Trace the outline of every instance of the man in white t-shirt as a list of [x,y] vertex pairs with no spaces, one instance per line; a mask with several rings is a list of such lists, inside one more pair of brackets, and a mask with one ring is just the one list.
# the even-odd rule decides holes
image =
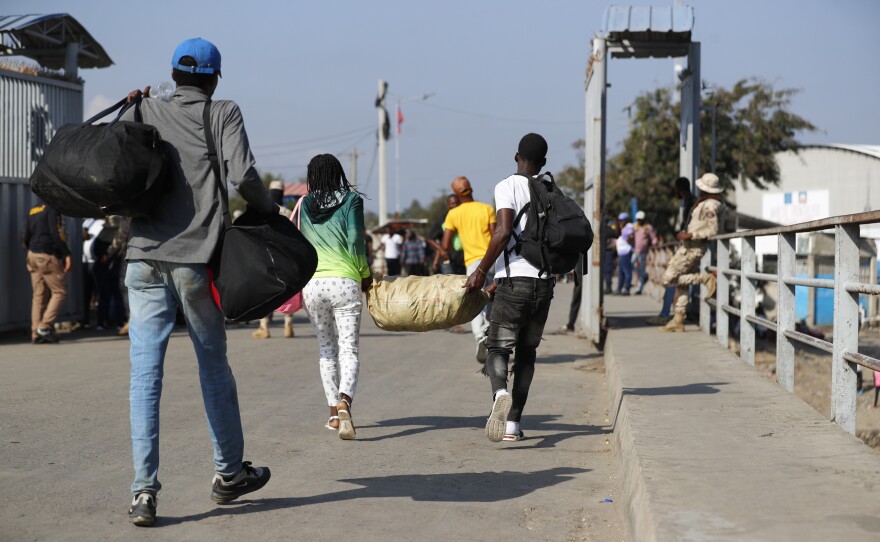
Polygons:
[[[486,434],[490,441],[516,441],[524,438],[520,425],[522,411],[526,402],[535,367],[536,349],[540,342],[552,299],[555,280],[553,276],[541,275],[536,267],[514,252],[509,252],[505,263],[504,251],[513,247],[512,233],[520,234],[528,218],[524,214],[518,224],[513,224],[516,215],[530,201],[529,178],[538,175],[546,163],[547,143],[541,135],[530,133],[522,138],[515,156],[518,172],[497,184],[495,190],[495,207],[497,211],[497,224],[494,234],[481,264],[468,278],[465,286],[469,291],[481,288],[488,269],[488,262],[495,262],[495,282],[486,289],[490,294],[494,293],[494,305],[491,313],[487,343],[488,357],[485,367],[493,390],[493,407],[486,424]],[[512,392],[507,390],[508,362],[514,350],[516,361],[513,368]]]
[[402,236],[397,233],[391,234],[387,233],[381,236],[381,244],[384,249],[384,258],[386,262],[387,276],[396,276],[400,275],[401,269],[400,262],[400,258],[403,241]]

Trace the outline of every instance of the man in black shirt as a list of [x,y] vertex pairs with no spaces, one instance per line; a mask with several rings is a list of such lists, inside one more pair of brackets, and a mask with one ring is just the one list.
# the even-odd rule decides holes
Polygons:
[[65,241],[64,229],[62,216],[49,206],[43,204],[32,207],[27,217],[22,240],[27,253],[27,268],[31,275],[33,291],[32,312],[32,340],[34,344],[44,344],[57,343],[58,339],[54,332],[54,324],[66,297],[67,288],[65,279],[72,266],[71,253]]

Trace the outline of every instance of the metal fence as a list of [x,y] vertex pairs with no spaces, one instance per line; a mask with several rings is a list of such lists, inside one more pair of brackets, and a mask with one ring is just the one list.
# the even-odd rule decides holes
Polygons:
[[[840,216],[800,224],[725,234],[714,236],[717,266],[711,266],[711,250],[704,257],[700,267],[716,271],[718,279],[715,298],[707,299],[705,286],[701,287],[700,324],[705,333],[710,333],[712,309],[716,314],[716,339],[723,347],[728,347],[731,315],[740,318],[740,358],[747,363],[755,365],[756,326],[762,326],[776,332],[776,373],[778,383],[789,392],[794,391],[794,360],[796,342],[811,346],[832,354],[832,380],[831,419],[848,432],[855,434],[857,384],[856,365],[880,372],[880,360],[859,353],[859,294],[880,295],[880,285],[860,281],[860,225],[880,223],[880,210],[863,213]],[[826,341],[795,330],[795,286],[834,290],[833,342]],[[796,233],[834,230],[834,279],[799,277],[797,270]],[[776,322],[756,316],[756,285],[757,281],[772,281],[778,284],[777,317]],[[755,238],[763,236],[776,236],[778,245],[776,274],[757,272]],[[740,269],[730,269],[730,243],[731,239],[742,239]],[[730,305],[730,277],[739,277],[741,301],[739,308]]]

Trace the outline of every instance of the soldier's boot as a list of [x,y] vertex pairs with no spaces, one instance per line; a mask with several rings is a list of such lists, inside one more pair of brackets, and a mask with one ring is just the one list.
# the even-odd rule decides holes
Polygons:
[[685,332],[684,320],[685,322],[685,315],[676,313],[673,318],[665,326],[658,328],[660,332]]
[[[703,284],[705,284],[707,291],[706,297],[711,298],[714,294],[716,290],[717,284],[717,280],[716,276],[712,274],[707,274],[702,279]],[[726,299],[724,302],[727,303]]]
[[271,337],[269,330],[267,327],[261,326],[251,334],[254,339],[267,339]]

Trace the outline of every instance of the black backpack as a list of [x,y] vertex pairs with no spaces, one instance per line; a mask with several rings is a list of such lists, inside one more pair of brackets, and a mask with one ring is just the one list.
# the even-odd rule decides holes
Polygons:
[[[41,200],[65,216],[85,218],[96,218],[112,215],[135,217],[148,216],[166,192],[168,155],[162,139],[155,127],[143,123],[140,111],[140,98],[130,103],[124,99],[81,124],[69,124],[61,127],[53,137],[30,177],[29,183],[32,190]],[[108,124],[91,124],[120,108],[116,118]],[[131,107],[135,107],[135,121],[120,121],[120,116]]]
[[514,229],[520,222],[522,217],[527,213],[527,222],[520,235],[513,234],[515,244],[508,250],[504,250],[505,265],[508,269],[509,279],[509,253],[515,253],[539,269],[539,275],[551,275],[567,273],[574,269],[581,255],[586,254],[593,242],[593,231],[581,207],[573,200],[564,194],[556,184],[551,173],[547,172],[535,177],[523,176],[528,179],[530,201],[519,212],[513,222]]

